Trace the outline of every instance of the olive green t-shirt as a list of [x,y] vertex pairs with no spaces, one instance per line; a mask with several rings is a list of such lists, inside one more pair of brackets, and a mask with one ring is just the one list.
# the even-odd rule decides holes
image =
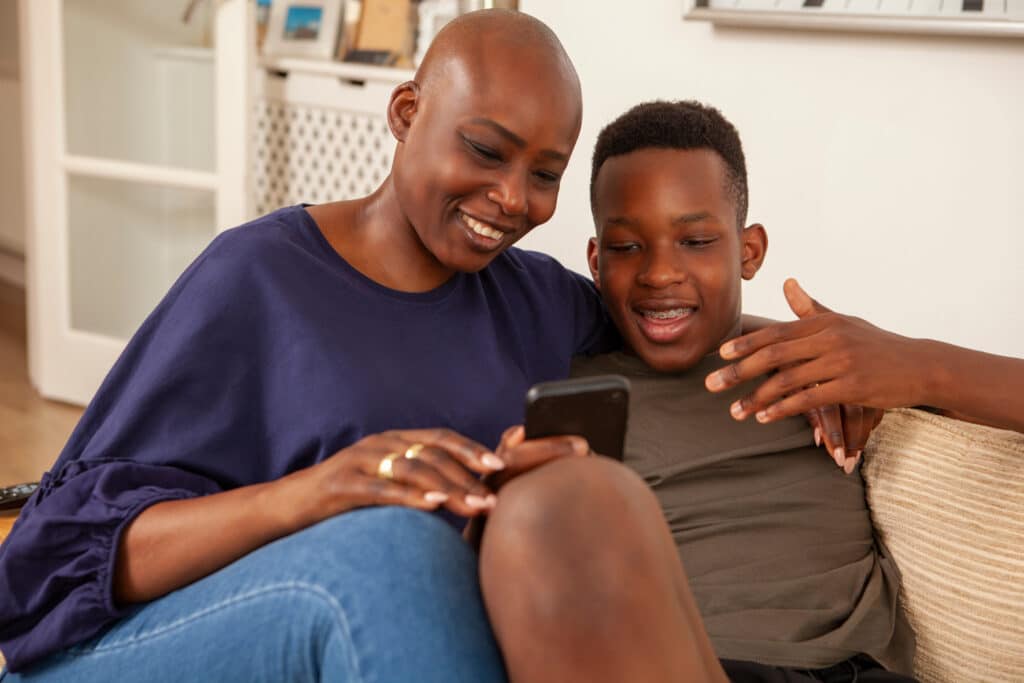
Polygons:
[[629,424],[624,461],[647,481],[660,501],[708,633],[719,657],[787,667],[822,668],[864,652],[891,670],[910,674],[913,654],[913,634],[897,606],[899,572],[874,537],[860,472],[847,476],[824,451],[813,444],[813,433],[803,416],[763,425],[752,419],[737,423],[729,414],[730,403],[753,390],[755,382],[715,395],[704,388],[705,375],[725,365],[716,353],[708,356],[698,365],[682,374],[660,374],[648,368],[638,357],[617,353],[575,360],[572,375],[622,374],[631,380]]

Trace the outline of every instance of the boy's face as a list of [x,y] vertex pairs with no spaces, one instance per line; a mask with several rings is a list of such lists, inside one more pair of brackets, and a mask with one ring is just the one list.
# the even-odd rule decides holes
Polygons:
[[726,165],[719,155],[711,149],[686,150],[651,148],[609,158],[600,168],[595,187],[595,216],[598,238],[592,238],[588,247],[589,266],[606,304],[627,345],[652,368],[666,372],[686,370],[729,338],[738,334],[741,311],[741,279],[751,279],[760,267],[767,246],[764,228],[757,224],[739,231],[736,222],[736,206],[726,187]]

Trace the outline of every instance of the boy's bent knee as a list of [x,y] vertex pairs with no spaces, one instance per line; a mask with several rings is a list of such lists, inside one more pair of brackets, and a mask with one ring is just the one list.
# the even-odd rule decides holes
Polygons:
[[643,480],[624,465],[606,458],[588,457],[558,460],[514,479],[500,490],[498,504],[488,521],[481,549],[481,570],[486,590],[488,583],[526,574],[534,574],[554,591],[561,590],[560,582],[575,586],[587,579],[599,584],[630,570],[639,556],[653,557],[663,551],[664,520],[656,500]]
[[660,512],[655,498],[643,480],[627,467],[613,460],[602,457],[571,457],[554,461],[514,479],[501,489],[497,508],[491,513],[488,523],[488,533],[498,529],[518,535],[525,532],[568,531],[571,527],[592,526],[596,523],[635,523],[639,520],[646,522],[654,512],[660,520]]

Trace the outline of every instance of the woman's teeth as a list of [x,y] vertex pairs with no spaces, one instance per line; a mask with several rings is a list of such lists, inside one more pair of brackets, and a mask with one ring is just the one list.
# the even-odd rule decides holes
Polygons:
[[687,307],[685,308],[677,308],[665,310],[653,311],[650,310],[642,312],[643,316],[649,319],[656,320],[670,320],[682,317],[693,312],[693,308]]
[[476,234],[496,240],[502,239],[504,233],[495,229],[490,226],[471,217],[464,213],[460,212],[462,219]]

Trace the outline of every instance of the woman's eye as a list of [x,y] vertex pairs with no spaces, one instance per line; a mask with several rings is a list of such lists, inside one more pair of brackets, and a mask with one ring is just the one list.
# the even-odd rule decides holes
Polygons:
[[490,161],[500,161],[501,157],[498,152],[490,148],[475,142],[467,140],[467,143],[474,152],[481,157]]
[[615,244],[610,244],[606,247],[609,251],[625,253],[637,250],[640,246],[635,243],[613,243]]
[[534,174],[537,178],[543,182],[548,184],[552,184],[557,183],[560,179],[560,175],[547,171],[539,171]]

